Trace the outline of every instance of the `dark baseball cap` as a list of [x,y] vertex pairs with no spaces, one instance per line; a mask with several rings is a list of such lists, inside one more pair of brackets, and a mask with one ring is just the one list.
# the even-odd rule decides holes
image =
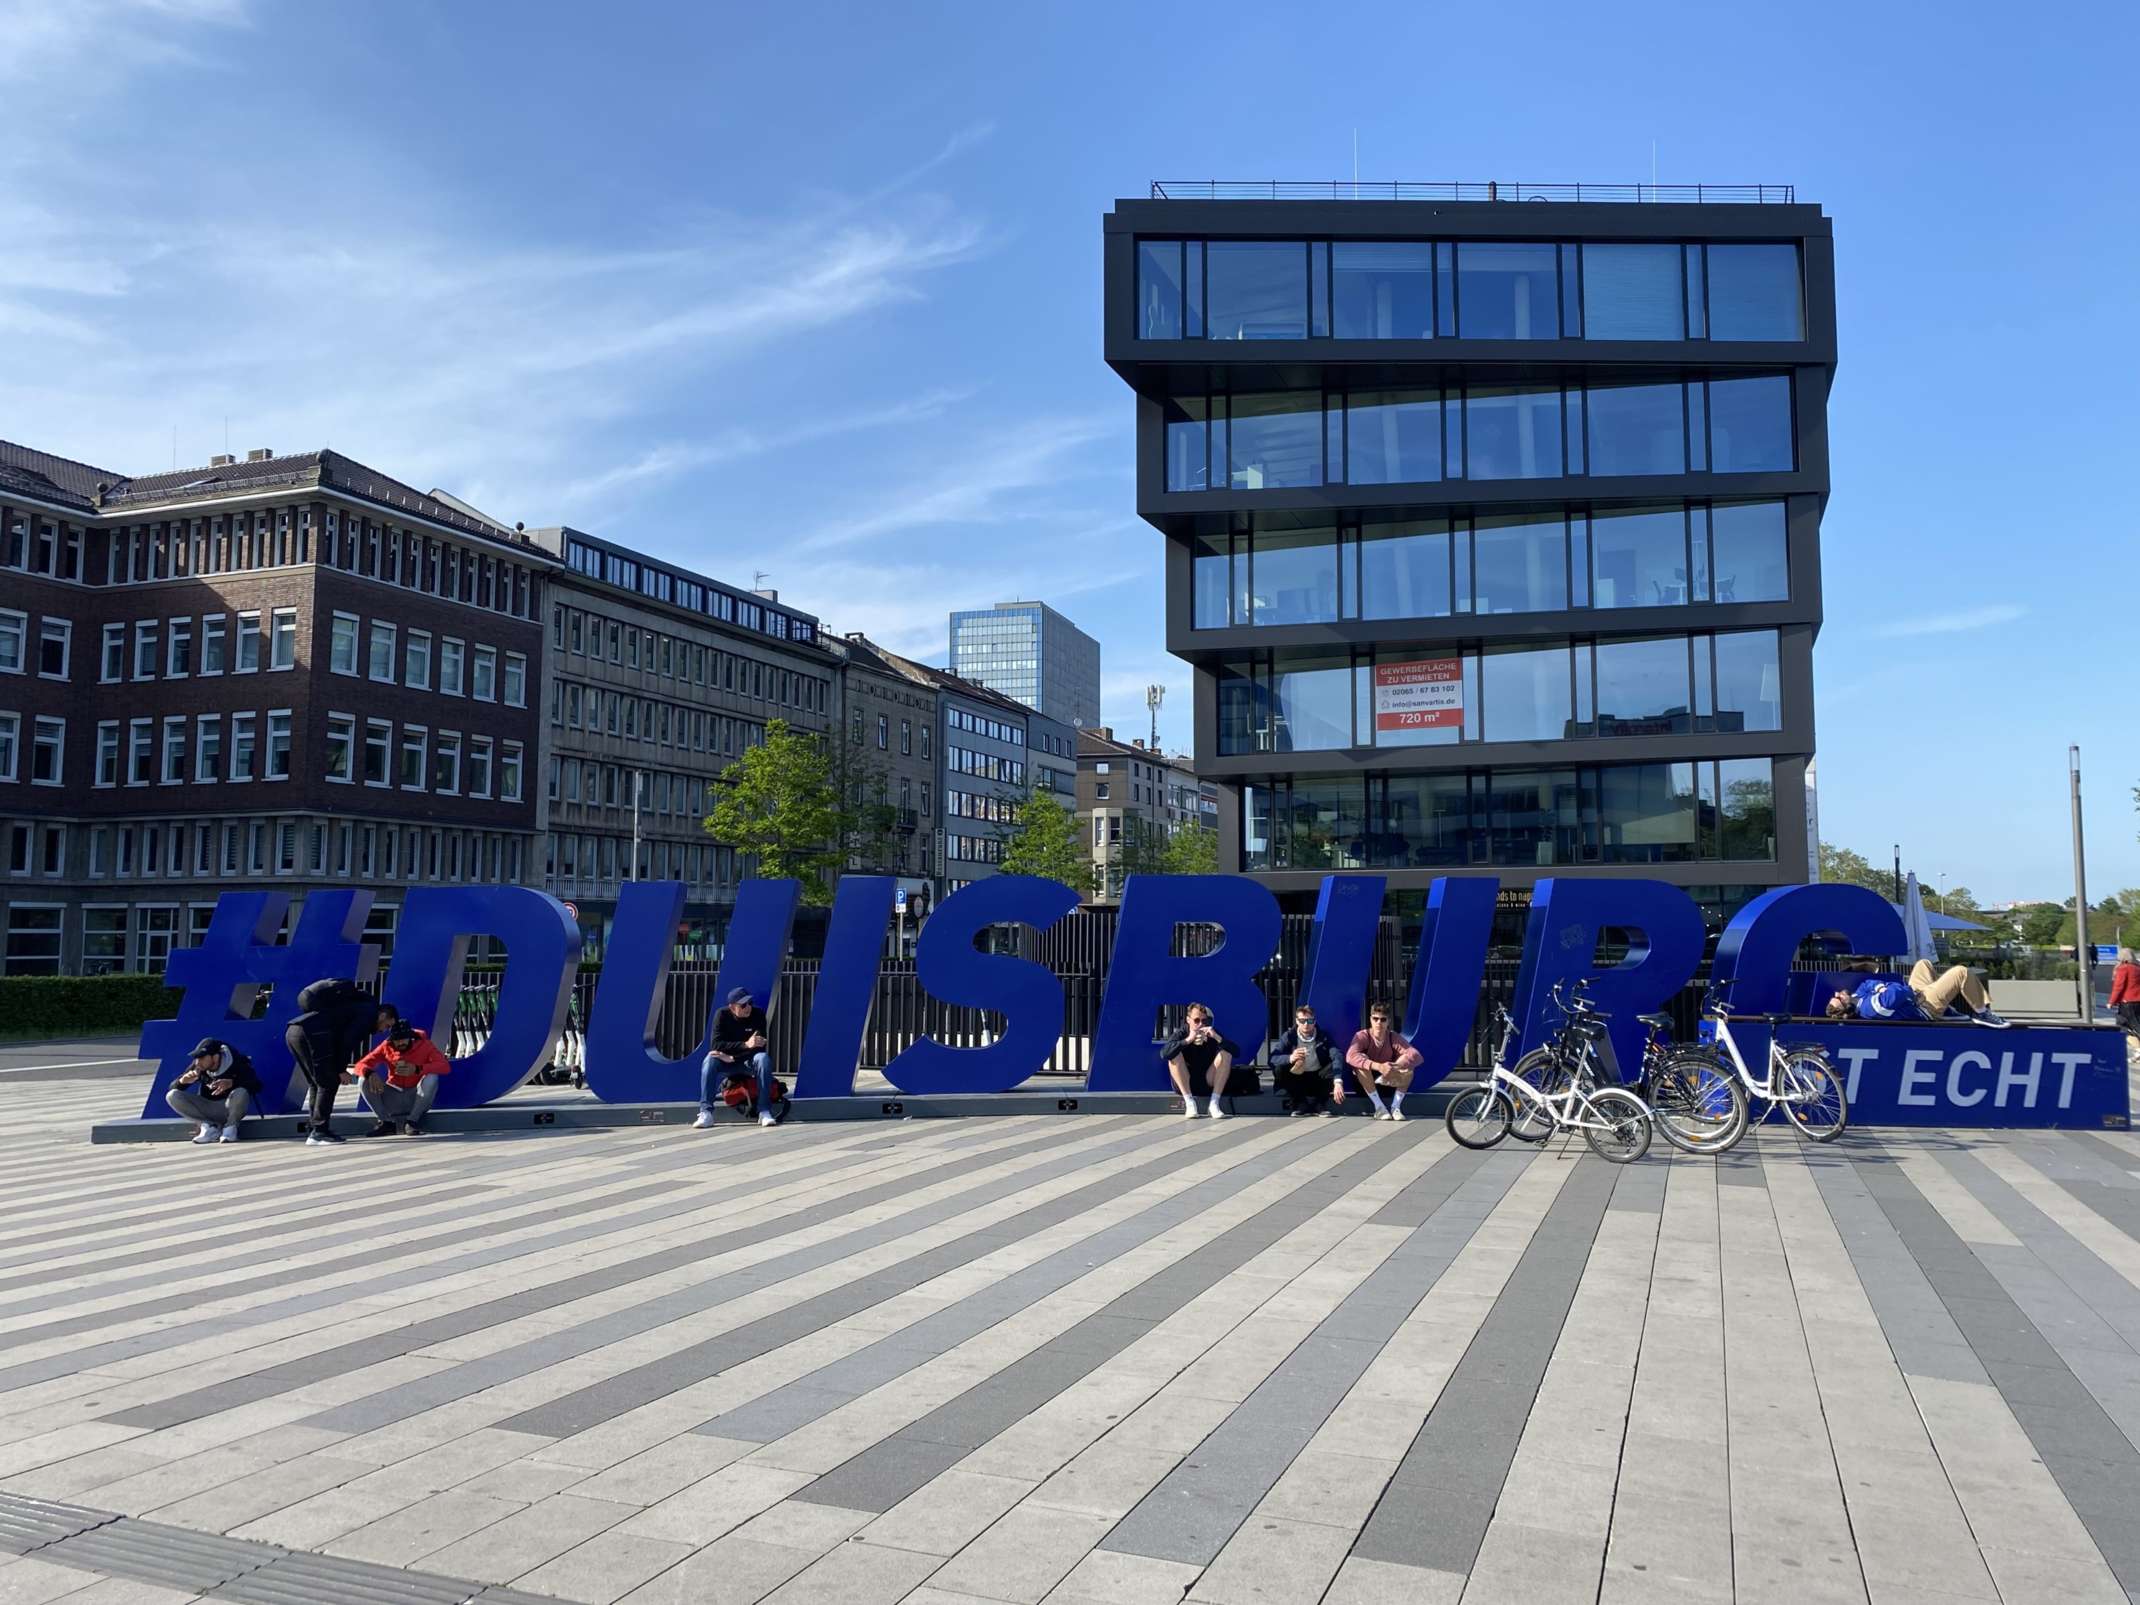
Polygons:
[[750,1001],[752,995],[747,988],[738,986],[730,990],[726,998],[726,1004],[731,1006],[739,1002]]
[[226,1045],[217,1038],[203,1038],[192,1050],[190,1057],[195,1058],[210,1055],[220,1056]]

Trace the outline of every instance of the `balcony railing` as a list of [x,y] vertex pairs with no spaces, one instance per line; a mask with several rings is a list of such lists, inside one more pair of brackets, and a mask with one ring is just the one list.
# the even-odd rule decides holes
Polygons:
[[1767,184],[1703,184],[1681,185],[1441,181],[1421,182],[1340,180],[1312,181],[1207,179],[1188,181],[1151,181],[1150,198],[1158,200],[1355,200],[1708,204],[1794,204],[1795,186]]

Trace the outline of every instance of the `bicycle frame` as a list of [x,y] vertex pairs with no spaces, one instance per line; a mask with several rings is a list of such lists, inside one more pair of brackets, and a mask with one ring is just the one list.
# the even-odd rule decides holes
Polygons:
[[1582,1072],[1594,1066],[1594,1045],[1585,1040],[1575,1056],[1576,1062],[1563,1091],[1551,1094],[1544,1093],[1497,1061],[1490,1071],[1489,1085],[1501,1091],[1518,1107],[1525,1102],[1544,1109],[1555,1130],[1614,1130],[1611,1122],[1597,1118],[1581,1118],[1596,1114],[1590,1083],[1591,1078]]
[[1811,1051],[1786,1049],[1778,1033],[1772,1032],[1762,1078],[1756,1080],[1730,1030],[1730,1017],[1718,1010],[1710,1015],[1716,1026],[1716,1043],[1727,1055],[1736,1075],[1750,1097],[1761,1099],[1772,1107],[1780,1103],[1792,1100],[1788,1091],[1778,1092],[1779,1073],[1792,1051]]

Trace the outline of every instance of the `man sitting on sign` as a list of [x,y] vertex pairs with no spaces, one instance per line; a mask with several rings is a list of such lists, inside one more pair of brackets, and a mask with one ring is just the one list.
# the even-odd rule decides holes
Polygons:
[[[714,1125],[716,1105],[725,1103],[742,1110],[747,1117],[755,1110],[758,1125],[769,1128],[780,1123],[774,1106],[784,1106],[784,1090],[772,1075],[765,1011],[757,1006],[746,987],[731,988],[724,1006],[715,1017],[710,1048],[703,1063],[701,1107],[693,1126],[702,1130]],[[730,1093],[748,1086],[742,1098],[729,1097]]]

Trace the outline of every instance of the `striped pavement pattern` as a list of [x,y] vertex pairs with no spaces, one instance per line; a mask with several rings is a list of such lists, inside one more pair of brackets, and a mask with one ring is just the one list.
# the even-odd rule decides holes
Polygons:
[[13,1080],[0,1145],[0,1603],[607,1601],[1072,1605],[1557,1601],[2140,1602],[2140,1141],[2126,1133],[1855,1133],[1828,1150],[1770,1130],[1725,1159],[1607,1166],[1580,1149],[1461,1151],[1434,1122],[1068,1117],[542,1133],[452,1140],[90,1148],[86,1125],[138,1101],[138,1080],[112,1073]]

